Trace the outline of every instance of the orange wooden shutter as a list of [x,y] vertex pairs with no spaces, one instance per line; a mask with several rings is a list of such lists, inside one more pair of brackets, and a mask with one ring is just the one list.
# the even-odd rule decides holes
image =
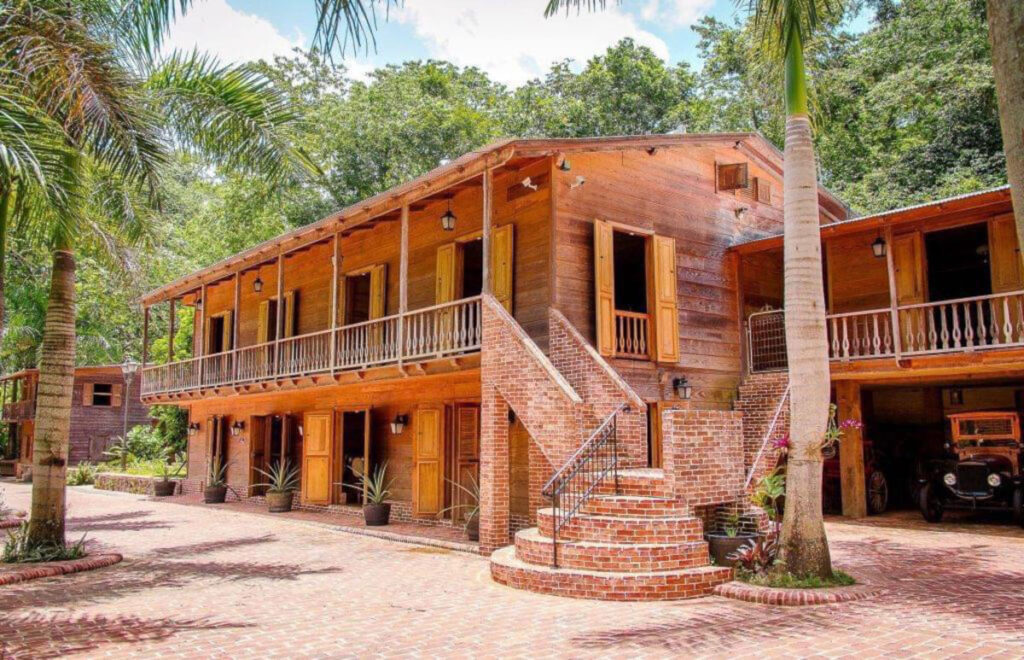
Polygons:
[[733,164],[718,164],[716,182],[718,191],[727,191],[739,189],[745,189],[749,187],[748,168],[748,163],[737,163]]
[[901,305],[921,303],[925,301],[924,271],[922,238],[919,232],[897,235],[892,238],[893,257],[897,298],[897,303]]
[[436,516],[443,508],[443,493],[442,488],[444,471],[443,466],[443,411],[435,408],[421,408],[415,412],[415,430],[413,446],[414,475],[413,480],[413,513],[417,516]]
[[84,383],[82,391],[82,406],[93,406],[93,397],[94,385],[91,383]]
[[370,271],[370,287],[369,318],[374,319],[381,318],[386,315],[387,264],[379,264],[372,267]]
[[769,179],[762,177],[755,177],[756,198],[759,203],[771,204],[772,198],[772,187]]
[[613,232],[611,225],[605,221],[595,220],[594,225],[595,302],[597,348],[601,355],[613,355],[615,346],[614,281]]
[[222,336],[222,351],[228,351],[233,349],[233,332],[234,328],[233,323],[233,311],[228,311],[223,315]]
[[514,225],[508,224],[495,229],[492,235],[492,292],[497,301],[502,304],[508,312],[512,313],[514,282],[513,276],[514,254]]
[[263,344],[269,342],[270,308],[270,300],[260,301],[258,315],[257,344]]
[[455,300],[456,243],[449,243],[438,247],[435,280],[435,304],[441,304]]
[[989,240],[992,293],[1001,293],[1015,291],[1024,288],[1024,277],[1022,277],[1021,260],[1013,214],[1006,214],[992,219],[989,223]]
[[675,240],[669,237],[652,236],[652,267],[654,278],[653,309],[655,353],[655,360],[661,362],[679,362],[679,321],[677,307],[676,284],[676,263]]
[[283,306],[284,320],[283,337],[286,338],[295,336],[297,328],[298,292],[293,290],[285,293]]
[[331,474],[333,435],[333,413],[305,413],[303,425],[303,447],[302,492],[304,502],[314,504],[329,504],[331,496]]
[[123,385],[119,384],[113,384],[111,387],[111,407],[119,407],[122,405],[123,397]]

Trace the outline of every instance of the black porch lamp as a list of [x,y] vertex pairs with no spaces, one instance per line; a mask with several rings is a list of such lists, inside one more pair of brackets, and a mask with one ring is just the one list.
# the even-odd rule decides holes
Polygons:
[[453,231],[455,227],[456,217],[451,209],[450,198],[448,200],[448,207],[445,213],[440,218],[442,229],[445,231]]
[[231,429],[231,434],[236,437],[240,435],[244,429],[244,422],[240,420],[233,422]]
[[673,379],[672,384],[677,396],[684,400],[690,400],[692,393],[692,388],[686,377],[678,377]]
[[253,290],[256,294],[262,292],[263,286],[263,281],[258,274],[256,278],[253,282]]
[[394,435],[400,435],[404,430],[408,420],[406,415],[402,414],[397,414],[390,424],[391,432]]
[[879,235],[871,244],[871,248],[873,253],[876,258],[884,258],[887,253],[887,245],[885,239]]

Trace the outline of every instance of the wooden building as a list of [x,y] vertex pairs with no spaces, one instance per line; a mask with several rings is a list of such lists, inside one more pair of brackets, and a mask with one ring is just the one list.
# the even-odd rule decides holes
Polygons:
[[[127,388],[120,365],[79,367],[75,369],[69,445],[69,465],[84,462],[99,462],[107,459],[104,453],[123,432],[127,405],[127,423],[129,429],[137,425],[150,424],[149,408],[140,398],[141,384],[138,378]],[[27,369],[0,378],[0,398],[3,402],[1,421],[4,425],[8,440],[5,453],[0,460],[0,474],[19,477],[31,469],[36,407],[36,396],[39,374],[37,369]]]

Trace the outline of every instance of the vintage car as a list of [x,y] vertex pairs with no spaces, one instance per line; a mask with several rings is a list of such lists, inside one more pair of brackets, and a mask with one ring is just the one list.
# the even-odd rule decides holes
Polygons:
[[940,522],[946,509],[989,510],[1009,510],[1018,524],[1024,524],[1024,481],[1021,474],[1021,442],[1019,416],[1016,412],[975,412],[949,415],[952,432],[952,442],[946,448],[956,457],[932,462],[926,475],[921,481],[918,496],[920,511],[928,522]]

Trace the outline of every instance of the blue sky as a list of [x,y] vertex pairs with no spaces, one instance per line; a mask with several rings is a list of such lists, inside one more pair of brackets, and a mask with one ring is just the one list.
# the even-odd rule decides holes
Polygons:
[[[542,16],[545,0],[405,0],[404,6],[379,25],[377,51],[346,58],[353,75],[362,76],[377,66],[414,59],[436,58],[479,67],[495,79],[514,87],[544,73],[552,63],[569,57],[581,63],[626,36],[631,36],[671,62],[686,61],[699,67],[695,35],[690,26],[705,14],[731,22],[739,13],[734,0],[628,0],[618,5],[611,1],[606,11],[544,20]],[[168,46],[191,49],[195,45],[228,61],[245,61],[285,54],[293,47],[307,47],[315,28],[314,0],[203,0],[173,27]],[[851,27],[863,30],[867,25],[866,17],[859,17]]]

